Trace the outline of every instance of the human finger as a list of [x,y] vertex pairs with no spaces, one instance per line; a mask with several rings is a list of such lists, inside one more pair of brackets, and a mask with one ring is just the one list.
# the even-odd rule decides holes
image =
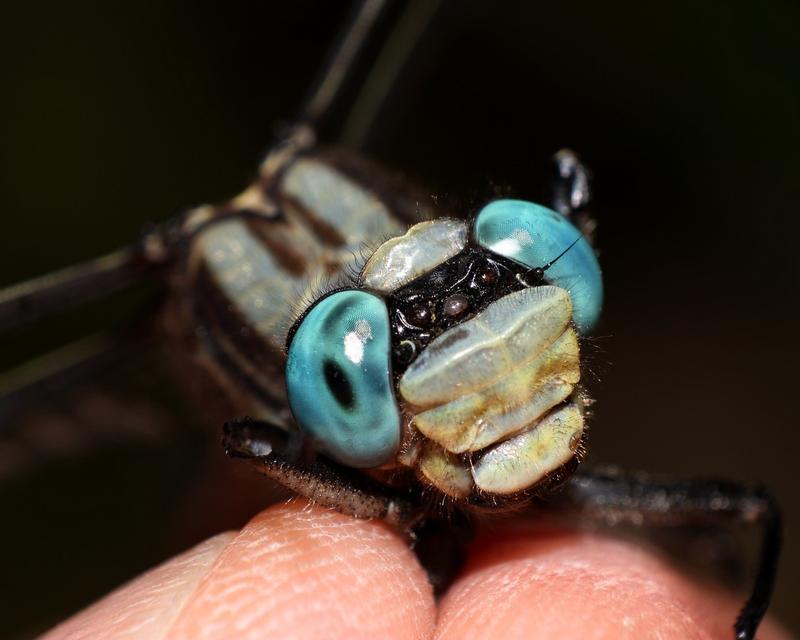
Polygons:
[[[661,639],[694,640],[730,640],[733,636],[732,625],[740,603],[713,587],[699,585],[647,550],[616,539],[585,534],[555,532],[533,536],[517,531],[480,539],[473,548],[468,566],[441,602],[437,640],[460,638],[526,640],[564,638],[631,640]],[[760,640],[783,640],[790,636],[768,620],[759,631]]]
[[115,637],[181,640],[200,640],[235,637],[242,640],[270,637],[291,638],[428,638],[432,633],[436,614],[433,597],[426,575],[402,538],[379,522],[365,522],[297,500],[269,508],[254,518],[238,533],[214,538],[134,581],[53,631],[46,638],[71,640]]

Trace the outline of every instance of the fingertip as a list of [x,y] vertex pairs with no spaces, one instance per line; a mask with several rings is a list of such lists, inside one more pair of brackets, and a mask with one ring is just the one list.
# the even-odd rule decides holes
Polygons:
[[[649,638],[691,640],[729,639],[733,637],[732,625],[737,609],[736,603],[720,592],[698,586],[668,564],[644,549],[615,539],[581,534],[558,533],[530,536],[513,534],[495,536],[490,544],[485,540],[477,543],[469,564],[441,603],[437,639],[462,638],[546,639],[566,637],[624,640]],[[768,640],[784,637],[774,625],[766,624],[758,637]]]
[[167,637],[171,639],[280,637],[285,638],[423,638],[432,632],[435,616],[433,596],[425,575],[404,540],[381,523],[358,520],[297,500],[266,510],[251,520],[225,549],[182,611]]
[[124,637],[133,640],[150,640],[163,637],[165,630],[170,628],[179,612],[222,552],[235,537],[234,533],[228,532],[212,537],[136,578],[54,628],[43,636],[41,640],[92,640],[113,637]]
[[252,519],[240,532],[220,534],[139,577],[44,635],[47,640],[92,640],[111,637],[154,640],[163,639],[240,639],[278,637],[287,639],[326,638],[374,638],[401,639],[430,637],[435,624],[435,606],[431,587],[424,572],[405,541],[382,523],[359,520],[297,500],[268,508]]

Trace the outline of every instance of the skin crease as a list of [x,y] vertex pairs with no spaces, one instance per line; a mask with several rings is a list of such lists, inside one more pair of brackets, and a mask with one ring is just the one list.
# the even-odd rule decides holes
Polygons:
[[[510,527],[475,540],[464,571],[437,606],[423,570],[403,540],[382,523],[357,520],[297,499],[268,508],[250,521],[240,532],[220,534],[135,579],[42,636],[47,640],[142,639],[249,639],[279,637],[283,639],[340,638],[530,639],[575,638],[603,640],[648,639],[712,640],[733,638],[731,626],[738,603],[711,587],[700,587],[645,550],[613,539],[567,532],[532,533]],[[759,640],[782,640],[792,637],[769,619],[760,629]]]

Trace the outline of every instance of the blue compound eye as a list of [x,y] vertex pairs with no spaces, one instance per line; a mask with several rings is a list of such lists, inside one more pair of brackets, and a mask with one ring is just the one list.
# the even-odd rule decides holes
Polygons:
[[393,389],[390,361],[390,328],[387,308],[383,300],[375,295],[359,290],[344,290],[332,294],[318,302],[302,320],[290,343],[286,371],[288,399],[293,414],[300,428],[314,439],[320,449],[336,460],[351,467],[366,468],[378,466],[390,460],[400,445],[400,416]]
[[550,283],[569,291],[572,300],[574,321],[581,334],[589,333],[596,323],[602,306],[603,288],[600,268],[593,250],[580,231],[563,216],[545,207],[526,201],[505,199],[492,202],[482,209],[475,220],[473,231],[474,239],[480,246],[531,268],[544,267],[579,238],[578,242],[546,270],[546,278]]

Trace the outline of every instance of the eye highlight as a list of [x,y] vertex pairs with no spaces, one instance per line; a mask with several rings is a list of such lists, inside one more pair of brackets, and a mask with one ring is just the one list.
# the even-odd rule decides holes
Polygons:
[[346,290],[336,292],[322,299],[304,316],[289,345],[286,373],[287,392],[290,407],[300,429],[312,436],[321,450],[337,461],[355,468],[376,467],[386,462],[398,451],[400,436],[400,417],[393,389],[390,362],[390,329],[387,307],[381,298],[361,290]]
[[573,306],[573,318],[579,331],[584,334],[590,332],[599,318],[603,299],[603,287],[600,267],[593,250],[580,231],[563,216],[547,208],[528,201],[505,199],[492,202],[483,208],[476,217],[473,228],[473,236],[476,243],[486,249],[522,264],[532,269],[544,267],[558,256],[578,238],[578,242],[547,269],[543,276],[549,283],[567,290],[570,294]]

